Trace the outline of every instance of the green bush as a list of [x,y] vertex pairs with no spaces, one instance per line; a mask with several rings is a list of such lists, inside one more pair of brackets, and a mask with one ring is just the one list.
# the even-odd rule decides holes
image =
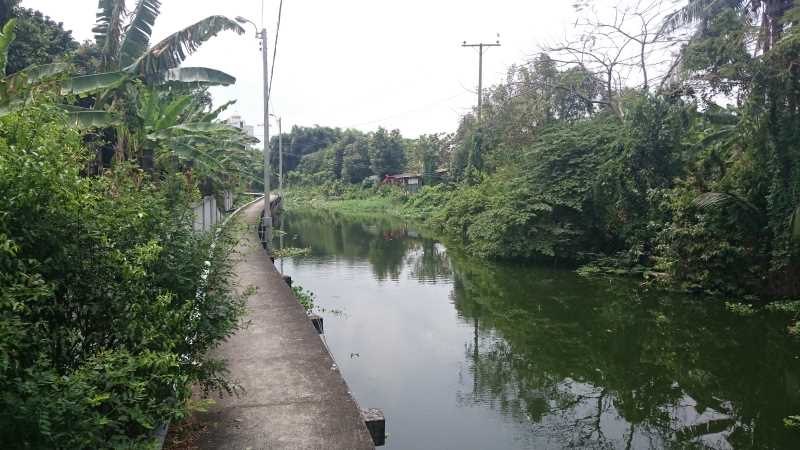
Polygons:
[[0,386],[0,448],[135,448],[150,446],[154,429],[168,420],[182,418],[192,383],[212,390],[231,390],[221,363],[207,358],[208,351],[236,329],[244,301],[232,293],[227,256],[234,242],[224,235],[213,247],[211,237],[192,232],[193,213],[190,204],[197,194],[182,176],[166,176],[156,184],[134,167],[121,166],[99,178],[82,175],[91,155],[83,148],[80,134],[67,125],[66,117],[52,107],[43,106],[0,118]]
[[430,200],[432,205],[424,207],[433,212],[433,222],[449,235],[460,238],[465,244],[469,252],[485,257],[502,258],[539,258],[543,257],[573,260],[581,259],[582,254],[613,248],[613,238],[608,236],[605,217],[608,206],[597,201],[595,186],[601,181],[602,167],[613,160],[616,141],[621,128],[620,124],[604,116],[542,130],[536,141],[518,152],[518,160],[515,165],[498,169],[494,174],[478,176],[472,184],[463,184],[450,193],[445,186],[428,188],[410,203],[417,205]]

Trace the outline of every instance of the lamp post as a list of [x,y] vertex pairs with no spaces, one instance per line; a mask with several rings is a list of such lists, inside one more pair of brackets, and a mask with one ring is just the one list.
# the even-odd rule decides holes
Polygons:
[[272,220],[270,207],[271,201],[271,190],[270,181],[271,167],[270,163],[269,108],[269,76],[267,30],[263,28],[259,31],[255,23],[243,17],[239,16],[236,21],[243,24],[246,23],[252,24],[256,32],[256,38],[260,40],[261,44],[263,72],[263,103],[264,125],[264,203],[264,215],[262,221],[262,236],[263,242],[268,248],[271,242]]

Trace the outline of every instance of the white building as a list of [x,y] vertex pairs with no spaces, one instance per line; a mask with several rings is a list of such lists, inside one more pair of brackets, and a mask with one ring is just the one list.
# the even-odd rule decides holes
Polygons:
[[235,113],[227,119],[226,122],[229,125],[240,129],[244,131],[248,135],[255,138],[255,131],[254,126],[246,125],[243,119],[240,114]]

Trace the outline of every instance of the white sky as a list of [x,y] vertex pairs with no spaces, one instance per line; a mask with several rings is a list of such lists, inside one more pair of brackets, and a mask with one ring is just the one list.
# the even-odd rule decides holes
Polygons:
[[[488,50],[484,57],[484,87],[503,81],[508,66],[525,60],[536,53],[538,46],[561,38],[574,22],[573,0],[285,0],[272,95],[272,112],[283,117],[283,130],[288,131],[291,125],[349,127],[370,131],[381,125],[391,129],[398,128],[408,138],[421,134],[455,130],[459,119],[476,101],[478,50],[459,47],[462,42],[494,42],[498,32],[503,47]],[[235,98],[238,102],[227,113],[240,112],[248,124],[261,124],[261,59],[251,26],[247,26],[248,34],[244,36],[226,32],[211,40],[185,62],[183,66],[207,66],[230,73],[238,79],[235,86],[213,89],[216,104]],[[161,14],[154,31],[154,42],[209,15],[221,14],[232,18],[241,15],[261,24],[261,0],[163,0]],[[97,0],[23,0],[21,5],[39,10],[64,24],[79,41],[91,39]],[[272,47],[279,0],[265,0],[265,19]],[[271,133],[278,131],[273,123]]]

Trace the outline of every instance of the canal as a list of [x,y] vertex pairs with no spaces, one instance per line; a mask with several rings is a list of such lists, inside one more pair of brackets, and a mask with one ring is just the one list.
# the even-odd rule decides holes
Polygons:
[[386,220],[346,218],[332,213],[287,211],[282,218],[284,246],[311,248],[310,255],[277,262],[298,284],[316,294],[316,304],[325,321],[325,339],[360,406],[381,408],[387,417],[388,449],[507,449],[612,448],[616,449],[685,448],[739,449],[797,448],[800,436],[786,428],[783,418],[800,413],[798,352],[775,317],[760,316],[740,317],[711,302],[646,291],[630,281],[583,278],[566,269],[500,264],[467,257],[454,248],[448,248],[411,226]]

